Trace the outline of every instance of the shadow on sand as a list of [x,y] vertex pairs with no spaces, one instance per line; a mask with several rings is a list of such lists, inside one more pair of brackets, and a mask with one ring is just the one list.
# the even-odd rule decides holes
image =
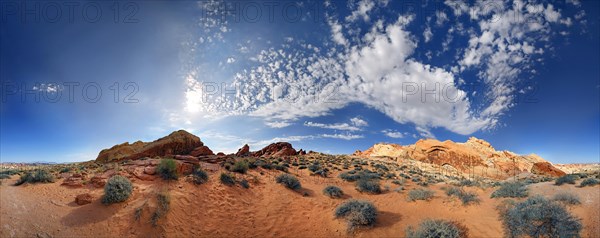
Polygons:
[[[95,223],[102,222],[108,219],[114,215],[123,208],[123,204],[119,204],[105,205],[101,203],[101,199],[98,198],[89,204],[80,206],[76,208],[70,213],[66,216],[61,219],[61,223],[66,226],[73,227],[77,227],[89,224]],[[73,202],[68,204],[68,206],[76,206],[75,202]]]

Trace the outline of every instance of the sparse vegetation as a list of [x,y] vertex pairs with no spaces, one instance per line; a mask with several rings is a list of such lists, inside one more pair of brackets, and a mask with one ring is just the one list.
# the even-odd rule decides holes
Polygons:
[[142,215],[143,210],[147,205],[147,201],[145,201],[141,206],[136,208],[134,212],[134,219],[137,221],[139,221]]
[[599,180],[595,178],[588,178],[584,179],[580,184],[580,187],[593,186],[600,184],[600,180]]
[[581,202],[578,196],[571,193],[565,192],[564,192],[556,194],[553,198],[553,200],[556,201],[560,202],[566,205],[577,205],[581,204]]
[[172,159],[161,159],[159,164],[157,167],[157,171],[160,176],[165,180],[177,180],[178,178],[176,161]]
[[406,231],[406,237],[415,238],[436,238],[440,237],[449,238],[461,238],[468,237],[468,232],[467,228],[455,222],[445,220],[437,219],[435,220],[431,219],[427,219],[420,223],[418,228],[416,230],[412,227],[409,226]]
[[232,172],[236,172],[244,174],[248,171],[249,167],[249,165],[247,161],[243,160],[239,160],[237,161],[236,161],[231,169]]
[[555,184],[555,185],[559,186],[565,184],[565,183],[570,184],[575,184],[577,179],[577,177],[573,175],[566,175],[561,177],[560,177],[556,179]]
[[579,219],[571,215],[563,206],[556,202],[548,200],[540,196],[535,196],[513,206],[509,206],[505,211],[501,211],[506,237],[521,237],[525,236],[534,237],[580,237],[579,232],[583,229]]
[[151,222],[152,226],[157,226],[158,222],[161,217],[164,217],[169,210],[170,208],[170,196],[167,190],[162,192],[160,192],[157,196],[157,204],[158,206],[154,213],[152,214],[151,218]]
[[356,183],[356,189],[360,192],[374,194],[379,194],[382,192],[381,187],[378,181],[374,180],[369,180],[364,178],[360,178]]
[[284,185],[288,188],[295,190],[297,190],[301,188],[301,184],[298,179],[294,176],[289,174],[282,174],[276,177],[276,182]]
[[323,194],[332,198],[340,198],[344,195],[343,191],[339,187],[331,185],[326,187],[323,190]]
[[44,169],[36,169],[36,170],[29,172],[25,173],[25,175],[22,175],[19,180],[15,183],[15,187],[21,185],[25,183],[50,183],[54,182],[55,179],[53,175],[48,171]]
[[345,218],[348,223],[348,231],[352,231],[356,228],[360,226],[372,226],[376,221],[378,213],[376,207],[371,202],[362,200],[354,200],[352,199],[338,206],[335,211],[335,218]]
[[104,188],[104,195],[102,199],[102,203],[107,204],[122,202],[128,199],[132,192],[133,188],[132,184],[128,179],[124,177],[119,175],[115,175],[108,180]]
[[433,198],[434,194],[435,193],[431,190],[422,188],[419,188],[409,191],[408,195],[408,199],[409,201],[424,200],[429,200]]
[[460,199],[463,205],[475,204],[479,204],[480,200],[476,193],[470,192],[468,192],[461,188],[457,187],[450,187],[445,189],[448,196],[454,196]]
[[235,181],[234,177],[229,174],[225,173],[221,173],[220,175],[220,179],[221,183],[227,185],[227,186],[231,186],[235,185]]
[[206,172],[200,168],[197,168],[192,174],[192,179],[195,184],[202,184],[208,181],[209,177],[207,173],[208,172]]
[[528,195],[527,189],[523,183],[515,182],[511,182],[509,183],[505,183],[501,185],[498,189],[491,194],[492,199],[493,198],[500,198],[513,197],[511,198],[527,197]]
[[250,188],[249,182],[245,179],[242,179],[239,183],[242,187],[247,189]]

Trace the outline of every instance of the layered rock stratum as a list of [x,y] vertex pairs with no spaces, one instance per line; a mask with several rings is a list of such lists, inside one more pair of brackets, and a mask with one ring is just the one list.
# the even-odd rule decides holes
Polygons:
[[447,140],[445,141],[440,141],[433,139],[423,139],[418,141],[412,145],[402,145],[383,143],[376,144],[370,148],[364,151],[357,151],[352,155],[363,157],[388,157],[393,160],[401,161],[408,160],[414,160],[439,166],[444,170],[452,172],[470,173],[484,177],[497,178],[504,178],[525,172],[554,177],[565,175],[564,171],[557,168],[552,164],[539,156],[534,154],[526,155],[521,155],[508,151],[498,151],[487,141],[473,137],[464,143],[459,143]]

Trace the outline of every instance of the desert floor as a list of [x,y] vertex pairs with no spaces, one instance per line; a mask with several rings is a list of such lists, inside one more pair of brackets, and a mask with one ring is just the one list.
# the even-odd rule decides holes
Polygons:
[[[415,226],[427,218],[441,218],[460,222],[468,228],[470,237],[503,237],[503,230],[496,207],[505,199],[491,199],[490,194],[496,189],[471,187],[464,189],[477,192],[481,200],[479,205],[464,206],[455,198],[448,198],[440,187],[447,186],[442,183],[428,186],[436,192],[432,201],[407,202],[407,191],[419,186],[407,180],[402,193],[392,191],[399,186],[383,180],[382,185],[389,185],[390,191],[377,195],[362,194],[356,191],[353,183],[343,181],[336,177],[326,179],[309,176],[307,171],[291,171],[300,177],[303,189],[299,191],[292,191],[274,182],[274,177],[281,172],[257,169],[244,176],[250,181],[251,188],[245,189],[238,185],[229,187],[219,183],[219,171],[210,172],[210,181],[201,185],[196,185],[184,179],[168,182],[158,179],[154,181],[134,180],[134,192],[128,201],[107,206],[101,203],[102,189],[94,188],[70,188],[60,185],[61,181],[49,184],[30,184],[12,187],[18,176],[3,180],[0,189],[0,237],[7,237],[163,237],[340,237],[345,236],[368,237],[403,237],[408,226]],[[554,186],[551,182],[529,185],[530,196],[537,194],[551,196],[560,191],[568,191],[580,196],[582,204],[568,208],[572,213],[581,218],[584,228],[581,234],[585,237],[598,237],[600,233],[600,186],[580,188],[573,185]],[[375,204],[379,212],[376,225],[371,228],[359,230],[350,235],[346,230],[346,222],[341,219],[335,219],[333,213],[336,206],[351,198],[369,200]],[[156,193],[169,190],[171,204],[169,213],[154,227],[149,223],[152,212],[156,209]],[[332,199],[322,194],[322,189],[329,184],[340,186],[346,195],[341,199]],[[89,193],[95,197],[91,204],[79,206],[74,202],[75,195]],[[138,221],[134,218],[135,210],[147,202]]]

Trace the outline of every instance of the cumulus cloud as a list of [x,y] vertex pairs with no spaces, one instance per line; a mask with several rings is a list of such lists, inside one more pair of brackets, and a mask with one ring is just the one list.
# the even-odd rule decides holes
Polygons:
[[401,132],[399,132],[395,130],[390,129],[387,129],[380,131],[385,135],[392,138],[404,138],[405,134]]
[[[542,11],[530,12],[522,1],[502,2],[492,11],[480,1],[472,4],[445,1],[456,19],[466,19],[478,23],[468,27],[457,21],[445,34],[433,33],[441,27],[431,28],[423,34],[428,42],[435,36],[447,37],[442,43],[445,52],[451,43],[466,38],[465,48],[454,50],[458,55],[456,65],[437,66],[419,61],[414,54],[419,46],[417,33],[408,30],[415,15],[401,15],[393,20],[374,20],[369,30],[362,34],[349,23],[344,25],[337,19],[328,15],[329,41],[321,46],[302,44],[302,40],[287,41],[286,46],[294,43],[294,47],[266,48],[253,57],[257,65],[238,72],[226,87],[235,89],[227,98],[203,94],[195,83],[189,83],[186,111],[208,111],[218,109],[221,114],[234,115],[247,115],[285,123],[268,122],[268,126],[285,126],[302,118],[329,115],[333,110],[345,107],[351,103],[357,103],[376,109],[399,123],[413,125],[424,137],[434,137],[431,128],[443,128],[455,133],[466,135],[483,129],[495,127],[502,116],[513,105],[518,83],[523,72],[530,69],[545,49],[551,48],[549,40],[557,32],[551,31],[553,25],[566,25],[566,19],[563,13],[548,3],[533,5]],[[474,70],[486,87],[483,93],[468,92],[461,88],[463,73]],[[351,21],[364,18],[379,5],[371,1],[359,1],[346,19]],[[306,121],[304,126],[350,131],[359,131],[361,126],[354,122],[326,124]],[[447,13],[437,12],[437,20],[443,23],[449,18]],[[344,31],[352,32],[358,37],[346,37]],[[194,80],[203,81],[195,75],[191,75]],[[476,101],[468,96],[479,97]]]

